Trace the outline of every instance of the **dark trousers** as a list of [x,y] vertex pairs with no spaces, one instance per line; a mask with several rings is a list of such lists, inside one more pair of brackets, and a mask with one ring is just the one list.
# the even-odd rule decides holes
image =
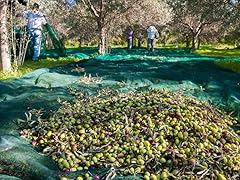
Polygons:
[[148,50],[153,51],[154,51],[154,39],[148,39],[147,42],[147,46]]

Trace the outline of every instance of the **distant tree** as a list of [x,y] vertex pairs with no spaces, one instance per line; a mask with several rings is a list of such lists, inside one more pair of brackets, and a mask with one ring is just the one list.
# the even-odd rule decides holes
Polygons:
[[231,4],[233,7],[233,12],[231,24],[223,29],[223,39],[222,37],[223,42],[228,43],[234,44],[236,48],[240,49],[240,28],[239,30],[240,22],[240,1],[238,0],[230,0]]
[[182,26],[185,30],[186,28],[186,32],[189,32],[192,40],[192,44],[191,49],[193,53],[196,49],[196,44],[198,39],[200,35],[206,27],[214,26],[215,24],[222,25],[226,25],[226,23],[230,23],[232,19],[231,18],[233,14],[233,7],[231,3],[228,2],[230,1],[224,0],[194,0],[196,1],[188,0],[168,0],[168,4],[172,7],[174,14],[174,24],[177,26],[181,27]]
[[138,0],[87,0],[81,0],[82,4],[90,13],[90,14],[95,21],[97,25],[97,30],[99,37],[99,53],[102,54],[106,53],[107,49],[107,35],[110,28],[112,24],[112,21],[114,21],[119,18],[132,7],[132,4],[134,4],[138,2]]
[[155,0],[151,1],[145,0],[118,0],[114,1],[110,0],[78,0],[76,5],[70,8],[65,5],[63,1],[51,0],[53,1],[45,0],[41,0],[41,6],[43,11],[62,37],[67,38],[79,39],[81,41],[99,40],[99,53],[104,54],[107,50],[107,42],[113,38],[119,39],[119,37],[123,38],[125,34],[124,31],[130,25],[134,27],[135,36],[142,40],[146,35],[146,29],[148,25],[153,24],[157,26],[160,26],[165,24],[171,20],[171,12],[168,6],[165,2],[165,0]]
[[78,5],[71,9],[71,11],[69,11],[67,16],[65,16],[64,21],[65,32],[68,38],[78,40],[80,44],[85,43],[83,42],[89,43],[94,41],[96,42],[98,37],[98,33],[97,24],[96,22],[89,13],[90,12],[87,12],[85,8],[78,4]]
[[172,14],[171,9],[168,5],[164,0],[154,0],[150,1],[146,0],[138,0],[138,3],[133,4],[131,8],[132,9],[128,11],[122,16],[121,21],[121,22],[117,24],[121,24],[121,29],[118,29],[119,25],[115,26],[116,31],[119,31],[119,33],[123,33],[125,29],[129,26],[132,26],[134,30],[134,35],[137,40],[138,38],[138,45],[140,46],[143,39],[146,38],[146,31],[147,27],[151,25],[155,25],[159,30],[168,23],[172,20]]

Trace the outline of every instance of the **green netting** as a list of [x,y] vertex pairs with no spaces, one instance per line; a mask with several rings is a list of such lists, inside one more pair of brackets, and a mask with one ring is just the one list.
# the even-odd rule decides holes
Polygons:
[[[54,28],[54,27],[49,24],[46,24],[43,28],[42,35],[41,50],[40,57],[42,58],[51,57],[55,58],[62,57],[77,58],[86,59],[90,58],[89,54],[97,53],[97,52],[96,48],[90,48],[83,53],[84,52],[81,52],[77,49],[65,49],[64,45]],[[21,40],[21,38],[27,38],[23,36],[23,35],[26,30],[26,27],[15,27],[15,31],[18,44]],[[33,43],[31,40],[28,45],[28,48],[26,54],[26,58],[32,58],[33,50]]]
[[[0,124],[0,173],[8,176],[1,176],[0,177],[7,178],[14,178],[9,176],[13,176],[23,179],[58,179],[60,174],[73,177],[82,172],[68,174],[59,171],[54,162],[47,157],[42,156],[25,140],[19,137],[17,122],[20,119],[26,119],[24,113],[30,109],[37,108],[45,109],[46,115],[59,107],[58,99],[71,101],[73,98],[68,92],[68,88],[72,87],[85,92],[90,95],[95,93],[101,89],[113,89],[120,92],[139,91],[153,89],[165,89],[173,91],[181,91],[187,95],[193,96],[203,100],[210,101],[215,105],[228,111],[232,111],[236,115],[240,116],[240,74],[225,70],[215,65],[214,61],[226,61],[230,59],[218,57],[211,57],[194,55],[183,49],[156,49],[154,53],[150,53],[144,49],[135,49],[131,51],[123,49],[113,49],[111,53],[91,59],[89,55],[96,49],[84,49],[80,50],[66,50],[72,57],[80,55],[89,59],[59,67],[48,69],[46,68],[37,70],[18,79],[0,81]],[[100,174],[106,172],[106,170],[101,170],[91,169],[92,174]],[[136,179],[141,177],[117,177],[117,179]],[[238,62],[240,59],[234,59]]]
[[[53,57],[66,56],[65,48],[64,45],[61,40],[54,28],[49,24],[47,24],[43,26],[42,37],[41,48],[41,52],[40,56],[43,57]],[[17,43],[19,41],[20,43],[21,38],[27,38],[22,36],[23,32],[26,31],[26,27],[15,27],[15,31],[17,39]],[[33,53],[33,44],[31,40],[28,45],[28,47],[26,55],[27,58],[31,58]]]
[[[54,48],[58,53],[60,55],[65,55],[65,49],[64,45],[60,39],[60,38],[53,27],[54,26],[49,25],[51,24],[46,24],[44,27],[44,29],[43,34],[47,35],[50,39]],[[46,37],[45,38],[46,40]]]
[[21,180],[21,179],[11,176],[5,175],[0,175],[0,179],[3,180]]

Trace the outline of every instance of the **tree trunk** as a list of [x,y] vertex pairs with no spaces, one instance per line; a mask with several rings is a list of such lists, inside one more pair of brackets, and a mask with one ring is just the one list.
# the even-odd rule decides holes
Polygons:
[[11,61],[9,53],[8,40],[7,20],[7,14],[8,0],[0,0],[0,69],[4,71],[7,71],[11,70]]
[[190,46],[190,40],[189,35],[186,35],[186,48],[189,48]]
[[138,38],[138,48],[142,47],[141,46],[141,38]]
[[99,51],[98,49],[99,54],[105,54],[107,52],[106,41],[106,37],[107,31],[106,33],[106,28],[100,26],[99,29]]
[[191,52],[195,52],[196,50],[196,46],[198,35],[198,33],[192,33],[192,43]]
[[196,51],[196,47],[197,41],[199,37],[199,36],[201,33],[203,29],[204,25],[205,24],[203,24],[199,25],[199,27],[195,30],[196,31],[192,30],[192,47],[191,52],[195,52]]
[[201,44],[201,40],[199,36],[198,39],[198,44],[197,49],[199,49]]
[[82,46],[82,38],[80,38],[78,39],[79,45],[78,47],[81,48]]

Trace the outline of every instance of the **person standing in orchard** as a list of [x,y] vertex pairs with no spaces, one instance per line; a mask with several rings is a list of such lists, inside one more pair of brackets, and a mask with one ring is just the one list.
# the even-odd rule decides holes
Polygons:
[[23,16],[21,17],[27,18],[28,21],[27,26],[29,35],[33,44],[33,54],[32,59],[36,61],[39,58],[41,49],[42,33],[42,26],[47,24],[47,22],[44,16],[39,10],[39,4],[35,3],[34,3],[31,10],[24,11],[23,13],[17,15],[18,17]]
[[152,53],[154,50],[154,40],[155,38],[159,38],[159,34],[158,31],[155,26],[152,25],[148,27],[147,31],[148,37],[147,41],[147,45],[148,51],[149,49]]
[[133,30],[130,26],[127,31],[127,37],[128,49],[132,49],[133,43]]

